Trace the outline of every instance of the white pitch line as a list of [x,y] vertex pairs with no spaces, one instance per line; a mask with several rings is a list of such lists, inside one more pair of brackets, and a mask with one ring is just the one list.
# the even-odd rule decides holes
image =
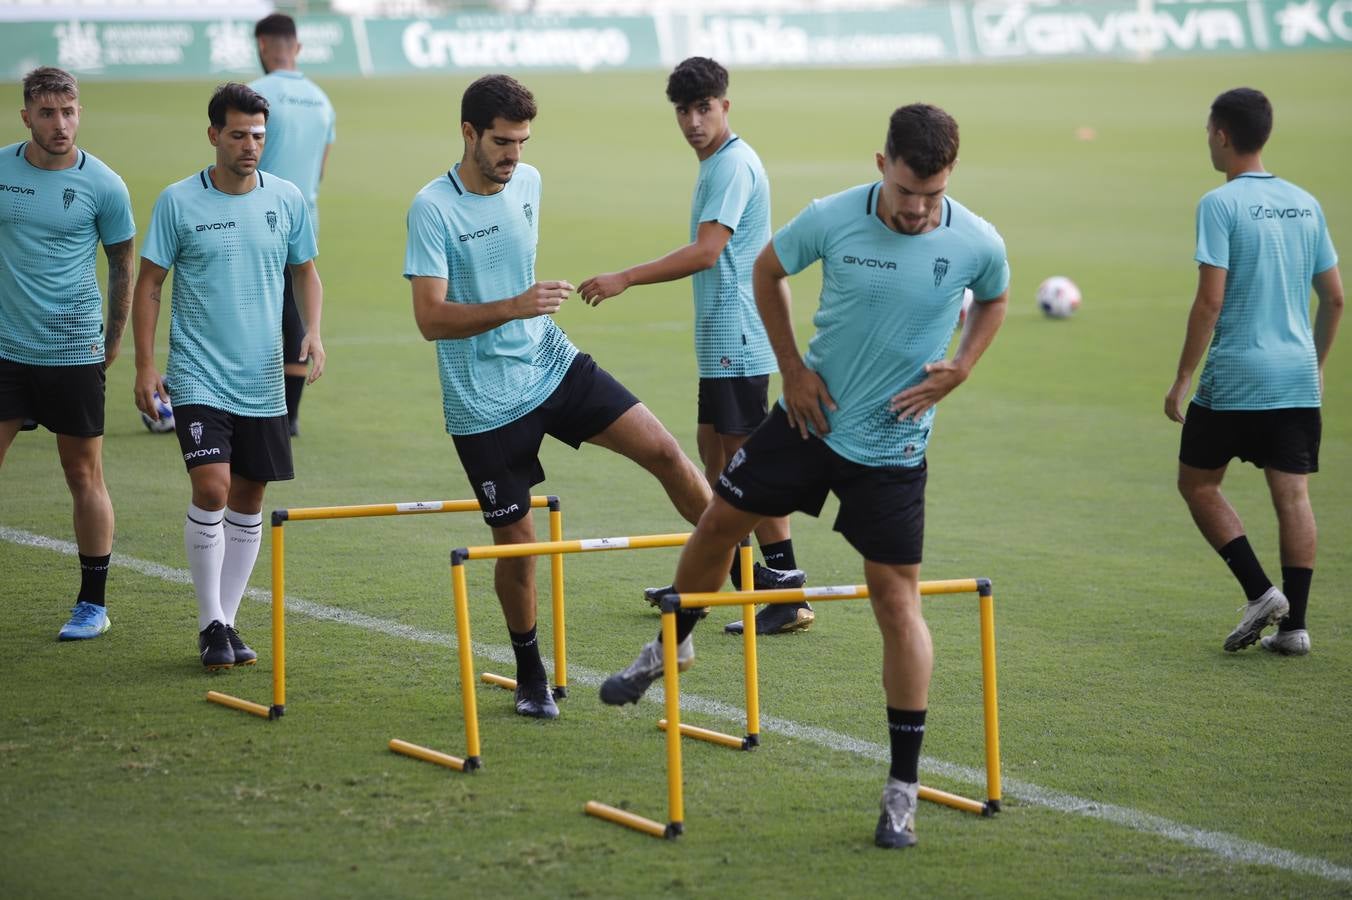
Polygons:
[[[1352,868],[1321,859],[1269,846],[1222,832],[1201,829],[1128,807],[1104,803],[1013,779],[1003,780],[1004,795],[1027,804],[1107,822],[1174,841],[1238,863],[1267,866],[1337,882],[1352,883]],[[286,597],[287,610],[313,619],[340,623],[392,637],[454,649],[457,645],[453,635],[415,628],[396,622],[290,596]],[[775,717],[761,716],[762,732],[775,733],[830,749],[880,761],[888,761],[890,752],[886,746],[830,730]],[[75,556],[78,548],[72,543],[0,525],[0,541]],[[113,565],[176,584],[191,585],[191,573],[148,561],[114,554]],[[681,708],[735,723],[745,722],[745,711],[733,705],[683,692]],[[984,770],[923,756],[921,764],[925,771],[958,781],[985,787],[986,777]],[[514,664],[515,658],[510,648],[473,642],[473,653],[501,664]],[[598,687],[607,675],[576,666],[570,667],[570,682]],[[246,592],[248,598],[270,606],[271,593],[254,587]],[[662,691],[655,685],[645,696],[644,701],[661,705]]]

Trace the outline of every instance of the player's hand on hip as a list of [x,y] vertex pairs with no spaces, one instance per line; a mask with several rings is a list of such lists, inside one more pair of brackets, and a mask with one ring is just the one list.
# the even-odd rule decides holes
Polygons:
[[322,376],[325,368],[326,358],[326,353],[319,336],[308,331],[302,341],[299,357],[301,361],[306,361],[310,362],[310,369],[306,381],[307,385],[312,384]]
[[1191,385],[1191,378],[1180,376],[1167,392],[1164,403],[1164,413],[1171,420],[1181,424],[1185,422],[1184,405],[1184,399]]
[[518,312],[517,318],[531,318],[543,315],[550,315],[558,311],[564,301],[574,290],[574,286],[566,281],[541,281],[534,284],[524,293],[515,298]]
[[622,273],[604,273],[585,280],[578,288],[578,292],[586,304],[598,306],[603,300],[620,295],[629,286],[626,279]]
[[134,400],[138,409],[154,420],[159,420],[157,405],[155,401],[155,393],[159,395],[163,400],[170,401],[170,396],[161,375],[154,367],[138,368],[134,384]]
[[966,379],[968,372],[950,360],[942,360],[925,365],[926,377],[920,382],[894,395],[889,402],[889,407],[899,421],[909,418],[917,418],[933,407]]
[[809,436],[809,428],[819,436],[824,436],[831,431],[823,410],[835,411],[837,407],[820,376],[814,371],[804,366],[796,370],[782,373],[785,406],[790,426],[797,429],[804,440]]

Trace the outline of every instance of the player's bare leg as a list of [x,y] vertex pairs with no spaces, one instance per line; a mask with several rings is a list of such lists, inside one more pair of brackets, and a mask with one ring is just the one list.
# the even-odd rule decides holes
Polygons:
[[8,449],[21,429],[24,420],[18,418],[0,421],[0,466],[2,466]]
[[[517,713],[529,717],[552,719],[559,715],[540,656],[536,630],[537,601],[535,583],[536,557],[498,558],[494,573],[495,587],[508,628],[517,664],[515,703]],[[491,528],[496,545],[528,543],[536,540],[533,518],[528,514],[509,525]]]
[[693,525],[698,521],[709,501],[711,491],[699,470],[684,453],[675,439],[646,407],[640,403],[631,407],[603,431],[589,439],[589,443],[614,451],[636,462],[659,480],[678,513]]
[[1187,504],[1194,521],[1204,537],[1213,548],[1219,550],[1244,533],[1244,527],[1237,513],[1222,493],[1221,486],[1227,467],[1223,466],[1217,469],[1201,469],[1180,463],[1177,483],[1179,491]]
[[1286,655],[1304,655],[1310,653],[1310,638],[1306,625],[1306,614],[1317,549],[1317,526],[1308,495],[1308,475],[1283,472],[1268,467],[1265,472],[1271,498],[1278,517],[1280,553],[1283,579],[1282,592],[1288,600],[1288,614],[1280,620],[1278,633],[1261,638],[1261,648]]

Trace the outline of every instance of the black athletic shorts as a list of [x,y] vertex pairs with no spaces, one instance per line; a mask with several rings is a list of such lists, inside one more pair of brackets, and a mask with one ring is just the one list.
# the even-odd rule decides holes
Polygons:
[[769,375],[723,378],[700,378],[698,392],[698,425],[712,425],[718,435],[749,435],[764,421],[768,413],[767,407]]
[[174,407],[175,428],[187,470],[210,463],[229,463],[231,473],[256,482],[286,481],[294,478],[288,418],[286,414],[270,417],[254,417],[238,416],[216,408],[199,404],[187,404]]
[[0,358],[0,422],[15,419],[32,419],[55,434],[84,438],[100,437],[104,431],[106,377],[103,363],[66,366],[42,366],[19,363]]
[[1179,455],[1180,463],[1200,469],[1219,469],[1236,457],[1261,469],[1270,467],[1276,470],[1296,474],[1317,473],[1322,429],[1320,408],[1287,408],[1267,410],[1213,410],[1193,402],[1189,406],[1182,431]]
[[818,517],[829,491],[840,499],[840,508],[833,527],[868,561],[906,566],[921,563],[924,527],[924,498],[928,467],[869,467],[843,458],[815,435],[805,440],[789,424],[785,410],[777,403],[764,423],[743,444],[720,475],[714,490],[736,509],[776,518],[799,510]]
[[476,434],[452,436],[460,460],[489,525],[499,527],[512,524],[529,513],[530,489],[546,477],[539,459],[539,450],[546,433],[576,449],[584,442],[603,431],[640,400],[601,367],[587,353],[578,353],[558,387],[540,406],[512,422],[489,431]]
[[289,265],[284,270],[284,289],[282,319],[282,327],[284,358],[284,364],[291,364],[305,362],[299,358],[303,340],[306,334],[306,329],[295,298],[292,275]]

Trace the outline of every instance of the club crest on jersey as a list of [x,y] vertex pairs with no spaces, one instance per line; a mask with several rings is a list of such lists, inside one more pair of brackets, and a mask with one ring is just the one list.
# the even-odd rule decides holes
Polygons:
[[68,210],[70,206],[76,197],[76,190],[67,187],[63,192],[63,209]]
[[951,262],[946,258],[942,257],[937,257],[934,261],[933,268],[934,280],[934,284],[937,288],[941,284],[948,271]]
[[723,369],[730,369],[732,366],[732,360],[726,355],[721,357],[719,361],[720,365]]
[[481,487],[490,506],[495,505],[496,501],[496,485],[494,481],[489,480],[482,483]]
[[277,215],[275,211],[270,210],[265,213],[265,218],[270,229],[270,231],[275,233],[278,219]]
[[527,222],[533,225],[533,210],[531,204],[528,202],[523,204],[523,212]]
[[200,446],[203,433],[203,424],[199,421],[193,421],[189,426],[190,433],[196,445]]

